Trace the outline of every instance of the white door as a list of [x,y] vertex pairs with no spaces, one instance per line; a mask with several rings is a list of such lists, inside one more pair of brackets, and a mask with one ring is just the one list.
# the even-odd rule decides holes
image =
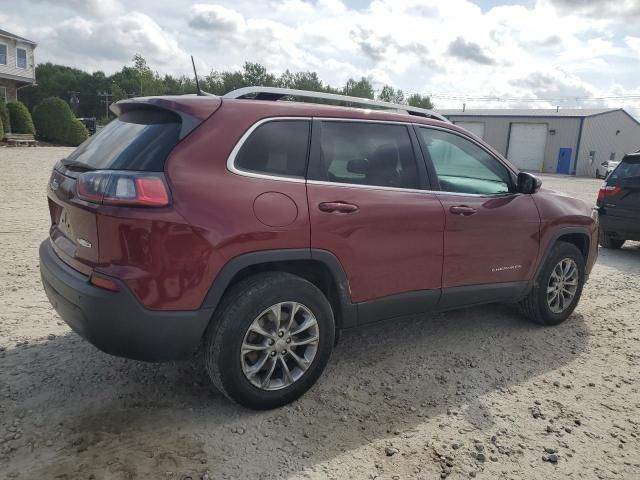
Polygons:
[[513,123],[511,126],[511,131],[508,149],[508,159],[520,169],[538,171],[542,171],[543,167],[548,128],[547,124],[519,123]]
[[482,140],[484,138],[484,134],[485,124],[481,122],[467,122],[461,121],[459,122],[453,122],[458,126],[465,129]]

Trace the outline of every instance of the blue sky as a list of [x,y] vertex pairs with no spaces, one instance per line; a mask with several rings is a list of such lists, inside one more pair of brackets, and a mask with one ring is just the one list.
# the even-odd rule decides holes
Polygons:
[[[142,54],[153,68],[162,73],[189,74],[189,54],[196,56],[200,71],[238,68],[246,61],[258,61],[277,73],[286,70],[316,70],[324,81],[339,86],[350,77],[368,76],[379,89],[388,82],[408,93],[432,93],[437,106],[499,107],[528,106],[544,107],[615,106],[638,112],[640,99],[575,102],[575,98],[626,97],[640,94],[640,0],[529,0],[525,1],[471,0],[233,0],[196,1],[138,0],[133,3],[115,0],[0,0],[0,27],[38,41],[37,61],[50,61],[92,70],[116,71],[136,53]],[[486,102],[478,99],[489,96],[516,100]],[[551,99],[547,103],[518,100],[525,98]]]

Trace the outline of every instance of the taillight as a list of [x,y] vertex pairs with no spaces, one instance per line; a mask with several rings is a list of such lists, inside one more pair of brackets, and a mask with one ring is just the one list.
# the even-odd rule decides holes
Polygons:
[[118,171],[92,171],[81,174],[77,179],[77,193],[79,198],[89,202],[108,205],[139,206],[161,207],[169,205],[169,192],[163,173],[149,173]]
[[611,197],[616,195],[622,190],[621,187],[617,186],[610,186],[605,183],[601,187],[598,194],[598,200],[603,200],[608,197]]

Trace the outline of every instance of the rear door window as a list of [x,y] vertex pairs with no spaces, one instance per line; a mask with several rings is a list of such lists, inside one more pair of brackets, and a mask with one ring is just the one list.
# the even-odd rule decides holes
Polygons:
[[104,127],[100,132],[92,136],[68,156],[64,163],[82,165],[89,169],[133,170],[140,171],[163,171],[166,158],[171,151],[180,141],[181,120],[178,115],[168,111],[157,109],[146,109],[129,111],[124,113]]
[[419,189],[419,181],[416,160],[407,126],[367,122],[321,121],[320,126],[320,150],[318,162],[310,168],[309,179],[330,182],[413,189]]
[[310,120],[273,120],[258,126],[251,134],[242,145],[235,158],[234,165],[237,169],[260,174],[279,176],[304,178],[306,173],[310,130]]

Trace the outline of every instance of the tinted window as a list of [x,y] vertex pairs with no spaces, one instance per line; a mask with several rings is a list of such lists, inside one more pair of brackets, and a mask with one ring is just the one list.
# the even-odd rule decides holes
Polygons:
[[296,120],[288,121],[289,120],[267,122],[257,127],[241,147],[235,159],[235,166],[240,169],[264,174],[294,177],[305,177],[306,171],[310,125],[309,121]]
[[93,169],[136,170],[145,171],[164,171],[164,162],[170,152],[180,140],[181,121],[179,116],[167,111],[159,110],[135,110],[124,113],[104,127],[100,132],[92,136],[67,157],[66,163],[72,162],[82,164]]
[[501,163],[475,144],[459,136],[442,131],[424,128],[420,128],[419,133],[427,154],[430,158],[436,171],[441,190],[459,193],[486,194],[498,194],[509,193],[511,180],[508,170]]
[[628,180],[640,183],[640,157],[626,157],[611,174],[608,180]]
[[27,67],[27,53],[25,49],[17,48],[16,52],[17,56],[17,67],[20,68],[26,69]]
[[419,184],[416,161],[407,127],[403,125],[331,121],[333,122],[321,122],[319,163],[310,170],[310,178],[325,181],[390,187],[418,189]]

